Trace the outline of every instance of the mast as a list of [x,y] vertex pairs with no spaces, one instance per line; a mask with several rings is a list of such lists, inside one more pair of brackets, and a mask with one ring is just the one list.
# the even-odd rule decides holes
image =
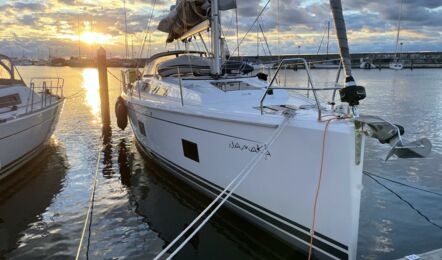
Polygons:
[[126,0],[124,0],[124,14],[125,30],[125,57],[127,60],[128,56],[128,47],[127,30],[127,21],[126,4]]
[[257,57],[259,57],[259,26],[258,28],[259,21],[257,21],[257,29],[256,33],[257,43]]
[[212,0],[211,3],[211,36],[212,40],[213,62],[211,72],[212,74],[218,76],[221,74],[221,41],[220,37],[221,33],[220,21],[219,12],[219,1],[217,0]]
[[351,61],[347,37],[345,22],[343,14],[342,5],[341,0],[330,0],[330,4],[335,25],[336,31],[339,47],[341,59],[344,69],[346,78],[345,79],[345,87],[339,90],[339,93],[341,98],[341,102],[347,102],[351,108],[352,113],[354,117],[358,117],[359,113],[357,109],[357,105],[359,105],[359,101],[364,99],[366,96],[365,88],[357,85],[352,75],[351,65]]
[[81,56],[81,40],[80,25],[80,20],[78,15],[77,17],[77,24],[78,40],[78,57],[80,60]]
[[131,54],[132,60],[134,57],[134,46],[133,35],[131,35]]
[[400,6],[398,22],[397,31],[396,43],[395,52],[395,58],[397,61],[398,57],[398,48],[400,36],[401,23],[402,13],[403,4],[404,0],[401,0],[401,4]]
[[326,59],[328,59],[329,49],[330,32],[330,21],[328,21],[327,24],[327,38],[326,53]]

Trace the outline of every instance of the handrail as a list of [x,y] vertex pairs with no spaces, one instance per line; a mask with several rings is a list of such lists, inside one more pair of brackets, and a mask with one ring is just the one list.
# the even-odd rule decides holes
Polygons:
[[[29,104],[30,106],[30,111],[34,110],[34,97],[36,89],[40,89],[41,91],[40,109],[48,106],[48,103],[51,105],[53,101],[53,96],[63,98],[64,96],[63,87],[64,89],[64,79],[59,77],[33,77],[30,81],[30,97],[28,96],[26,107],[26,112],[29,112]],[[36,86],[36,81],[39,81],[41,84],[41,86]],[[48,94],[51,95],[48,102]],[[52,90],[55,90],[55,93],[52,93]],[[60,89],[60,94],[59,92]]]
[[[310,88],[294,87],[273,87],[270,89],[281,90],[313,90]],[[319,91],[334,90],[338,90],[342,88],[336,87],[326,87],[324,88],[315,88],[315,91]]]
[[276,79],[281,69],[282,65],[288,62],[302,62],[304,65],[307,73],[308,79],[308,84],[309,88],[306,89],[308,90],[312,90],[314,95],[314,98],[316,103],[316,107],[318,111],[318,120],[322,119],[321,118],[321,108],[319,100],[317,96],[316,90],[314,86],[313,82],[311,78],[310,70],[309,66],[307,62],[304,58],[287,58],[289,59],[284,59],[280,62],[274,75],[270,83],[266,88],[264,93],[260,101],[260,110],[262,115],[263,113],[263,103],[270,89],[275,89],[277,88],[272,88],[272,86]]
[[[343,63],[341,59],[339,65],[339,66],[335,82],[335,88],[338,84],[339,80],[341,71],[343,67]],[[334,109],[336,93],[336,90],[333,91],[332,99],[331,103],[330,103],[332,107],[332,109]]]

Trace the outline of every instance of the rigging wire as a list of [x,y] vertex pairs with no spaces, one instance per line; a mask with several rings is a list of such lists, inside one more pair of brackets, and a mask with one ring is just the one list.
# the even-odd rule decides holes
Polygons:
[[[238,16],[238,12],[237,1],[235,0],[235,7],[236,5],[235,12],[236,28],[236,34],[237,50],[237,56],[240,57],[240,50],[239,35],[239,31]],[[234,51],[232,54],[233,55]]]
[[[261,22],[258,23],[259,27],[263,37],[265,43],[268,51],[269,55],[272,56],[271,50],[268,43],[267,37],[265,35],[264,30],[262,25],[263,21],[261,16]],[[264,52],[265,50],[263,46]]]
[[278,57],[278,62],[280,59],[280,53],[281,55],[280,46],[280,2],[281,1],[277,0],[277,41]]
[[268,6],[271,0],[268,0],[264,6],[261,10],[256,18],[252,24],[249,28],[245,35],[243,36],[237,47],[232,53],[236,52],[239,47],[243,42],[250,32],[253,29],[259,18],[263,13]]
[[323,42],[325,38],[326,32],[326,30],[324,30],[324,32],[322,36],[321,41],[316,54],[318,55],[321,49]]
[[[147,39],[149,36],[149,42],[151,38],[151,34],[149,29],[150,27],[150,23],[153,18],[153,14],[156,7],[156,4],[157,0],[153,0],[153,6],[151,11],[150,16],[147,23],[145,28],[145,32],[144,39],[143,39],[141,47],[140,46],[139,59],[141,60],[144,50]],[[137,68],[139,68],[140,63],[137,63]],[[147,47],[150,48],[149,46]],[[149,49],[148,50],[149,53]]]

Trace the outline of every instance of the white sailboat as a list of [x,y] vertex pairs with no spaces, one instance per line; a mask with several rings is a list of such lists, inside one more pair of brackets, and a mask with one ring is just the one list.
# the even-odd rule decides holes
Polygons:
[[396,42],[395,51],[395,56],[392,62],[390,62],[389,67],[390,69],[397,70],[402,70],[404,66],[404,64],[402,60],[400,60],[399,52],[398,52],[400,36],[401,25],[402,13],[403,4],[403,0],[401,0],[401,4],[400,6],[398,23],[397,32]]
[[[160,53],[148,59],[141,80],[125,82],[123,91],[116,105],[118,123],[123,129],[127,124],[127,115],[138,143],[144,152],[166,168],[174,175],[210,196],[215,197],[246,171],[251,173],[236,189],[227,202],[228,207],[265,230],[303,250],[312,250],[314,257],[332,259],[355,259],[357,246],[362,173],[364,151],[364,133],[370,132],[372,136],[395,147],[390,152],[400,157],[425,156],[429,151],[428,142],[424,139],[419,141],[420,147],[405,146],[397,127],[375,117],[358,117],[357,106],[365,96],[365,88],[355,85],[351,73],[351,68],[341,4],[339,0],[331,0],[346,77],[346,87],[340,90],[342,105],[330,106],[320,102],[316,91],[337,91],[335,86],[320,89],[315,88],[307,63],[304,59],[282,60],[270,83],[257,77],[223,73],[223,42],[221,35],[219,10],[234,8],[233,1],[198,1],[183,0],[178,2],[169,15],[160,22],[159,29],[169,33],[168,41],[193,39],[192,35],[208,29],[200,24],[211,25],[211,53],[184,50]],[[304,63],[310,83],[304,88],[283,88],[276,85],[275,80],[280,70],[287,62]],[[288,94],[290,89],[310,91],[314,98],[310,99],[302,95]]]
[[360,61],[360,69],[375,69],[376,67],[376,65],[374,65],[369,57],[365,58],[361,58]]
[[40,151],[44,144],[52,134],[55,128],[64,103],[63,92],[63,79],[57,78],[35,78],[31,80],[30,87],[27,87],[11,60],[6,56],[0,54],[0,181],[18,169]]

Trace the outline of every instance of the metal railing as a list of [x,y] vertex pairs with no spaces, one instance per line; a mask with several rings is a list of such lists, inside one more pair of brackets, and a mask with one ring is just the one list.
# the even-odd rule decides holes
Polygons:
[[[342,65],[339,66],[338,73],[334,87],[315,88],[314,83],[311,76],[309,63],[303,58],[290,58],[286,59],[283,59],[279,64],[276,71],[271,80],[269,84],[266,88],[264,93],[260,100],[260,110],[262,115],[264,106],[263,104],[265,99],[271,90],[276,90],[280,89],[289,90],[304,90],[308,92],[312,91],[314,98],[316,108],[318,111],[318,120],[322,119],[321,118],[321,105],[316,91],[328,91],[333,90],[332,104],[333,102],[334,104],[335,94],[337,90],[341,89],[337,83],[339,79],[340,72]],[[274,82],[275,82],[280,71],[284,64],[291,63],[294,62],[298,62],[299,65],[304,65],[307,75],[308,80],[307,87],[273,87]]]
[[[35,77],[31,79],[29,89],[29,93],[26,108],[26,113],[34,110],[35,103],[39,109],[43,109],[43,108],[48,106],[55,102],[57,98],[63,98],[63,94],[64,80],[63,78],[55,77]],[[40,94],[40,102],[34,102],[36,94]],[[38,107],[38,103],[40,104]]]

